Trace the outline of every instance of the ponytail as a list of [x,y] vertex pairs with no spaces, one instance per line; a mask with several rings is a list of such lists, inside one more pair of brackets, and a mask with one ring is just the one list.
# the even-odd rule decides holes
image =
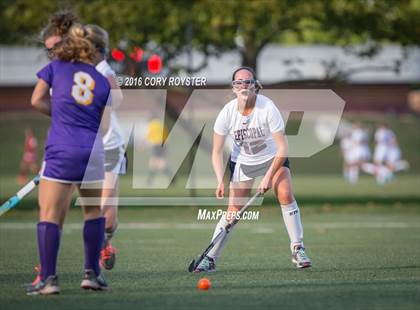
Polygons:
[[88,34],[84,26],[80,24],[74,24],[69,30],[67,35],[63,37],[63,41],[59,42],[54,50],[54,56],[59,59],[65,61],[79,61],[87,63],[94,63],[95,57],[95,48],[92,42],[87,38]]

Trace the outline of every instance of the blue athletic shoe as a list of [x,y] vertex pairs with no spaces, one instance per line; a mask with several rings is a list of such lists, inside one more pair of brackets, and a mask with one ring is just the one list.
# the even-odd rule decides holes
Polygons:
[[27,296],[28,295],[44,295],[59,294],[60,290],[58,282],[58,277],[56,276],[49,276],[46,280],[42,280],[38,281],[35,285],[29,285],[26,289]]

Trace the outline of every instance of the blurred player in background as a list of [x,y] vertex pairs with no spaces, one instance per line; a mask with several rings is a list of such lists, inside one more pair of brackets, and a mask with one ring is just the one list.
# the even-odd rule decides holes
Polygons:
[[355,164],[354,157],[353,159],[352,152],[352,143],[351,136],[350,132],[348,133],[344,133],[342,137],[341,136],[340,146],[341,152],[343,159],[343,171],[342,169],[343,176],[346,181],[350,182],[349,175],[350,168]]
[[[119,175],[126,173],[127,160],[126,159],[123,134],[119,124],[116,112],[114,110],[110,112],[109,128],[103,138],[103,142],[105,153],[105,179],[102,194],[102,200],[101,209],[106,220],[104,244],[101,253],[101,265],[106,269],[113,269],[116,258],[116,250],[111,244],[111,240],[118,226],[118,221],[117,217],[118,209],[119,185]],[[106,56],[108,48],[108,33],[102,28],[97,25],[86,25],[85,27],[88,34],[88,38],[94,45],[96,49],[96,55],[95,62],[97,71],[107,78],[112,90],[111,96],[113,109],[117,108],[120,104],[122,100],[122,93],[116,82],[116,74],[109,65],[106,60]]]
[[[40,220],[37,226],[38,246],[41,265],[40,281],[27,287],[27,295],[56,294],[60,291],[56,270],[56,266],[61,236],[61,227],[70,206],[73,191],[77,186],[83,204],[84,224],[83,234],[85,258],[84,267],[85,272],[81,285],[84,289],[102,290],[107,288],[107,284],[101,274],[99,264],[100,253],[104,237],[105,221],[101,214],[100,205],[85,205],[82,198],[101,197],[104,174],[104,155],[102,142],[95,146],[95,142],[110,91],[109,83],[93,66],[97,50],[87,38],[87,31],[80,24],[74,24],[62,41],[54,46],[54,60],[36,74],[39,79],[33,92],[31,103],[38,111],[51,117],[51,125],[46,143],[44,161],[40,174],[39,194]],[[97,184],[96,188],[85,189],[80,187],[82,182]],[[48,96],[52,87],[52,97]]]
[[[377,184],[383,184],[390,180],[392,176],[392,172],[387,166],[388,158],[394,157],[400,153],[398,146],[396,148],[392,146],[393,142],[391,141],[397,141],[394,132],[390,129],[386,123],[381,123],[377,128],[374,135],[375,145],[373,161],[374,162],[373,169],[374,174],[376,178]],[[392,152],[393,156],[389,156]]]
[[146,140],[151,147],[151,156],[149,162],[149,169],[147,179],[147,184],[151,184],[155,178],[156,174],[161,173],[165,174],[169,179],[173,176],[172,172],[169,168],[167,163],[166,154],[166,150],[162,146],[168,135],[168,131],[165,125],[159,118],[154,115],[152,115],[147,127]]
[[388,150],[385,163],[390,172],[390,174],[387,180],[388,181],[392,181],[393,178],[395,173],[400,171],[404,171],[409,169],[409,165],[407,161],[402,159],[401,149],[400,149],[395,133],[390,141],[389,150]]
[[[311,267],[311,262],[305,252],[303,241],[303,231],[299,208],[292,191],[291,177],[287,155],[288,148],[286,138],[284,134],[284,124],[281,114],[273,102],[268,98],[257,93],[261,87],[253,70],[247,67],[242,67],[234,71],[232,78],[232,85],[236,98],[225,105],[216,120],[214,127],[212,162],[218,183],[216,191],[216,198],[224,198],[224,181],[223,150],[226,136],[231,135],[234,140],[229,166],[231,173],[231,179],[229,191],[229,199],[228,214],[232,215],[240,210],[243,206],[243,199],[250,196],[250,192],[256,177],[264,176],[258,187],[258,192],[267,192],[272,186],[281,206],[284,221],[290,240],[290,246],[292,254],[292,262],[299,268]],[[195,272],[209,272],[215,270],[217,261],[230,235],[226,233],[196,268]],[[231,219],[227,217],[222,216],[214,231],[213,240]]]
[[399,147],[395,133],[390,129],[387,123],[381,123],[377,128],[374,135],[375,145],[373,160],[373,164],[366,164],[371,174],[375,175],[378,184],[384,184],[392,180],[395,172],[408,169],[408,164],[405,160],[401,160],[401,151]]
[[363,128],[360,123],[357,122],[352,125],[351,137],[352,145],[349,151],[349,157],[351,163],[348,170],[348,181],[352,184],[356,184],[359,179],[359,171],[370,158],[371,154],[369,146],[369,134],[367,129]]
[[387,152],[392,140],[395,140],[395,136],[394,132],[390,129],[387,123],[381,123],[377,128],[374,135],[375,145],[374,155],[373,159],[375,164],[380,165],[385,162]]
[[35,174],[38,173],[38,143],[36,137],[34,136],[32,128],[25,128],[25,133],[24,150],[22,159],[20,165],[20,172],[17,180],[19,185],[24,185],[27,181],[27,175],[30,169],[30,171]]

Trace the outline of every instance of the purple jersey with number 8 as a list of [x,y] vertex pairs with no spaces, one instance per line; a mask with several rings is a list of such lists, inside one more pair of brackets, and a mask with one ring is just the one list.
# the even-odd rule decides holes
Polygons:
[[103,153],[102,136],[98,133],[103,111],[108,99],[110,88],[108,81],[91,65],[79,62],[69,62],[54,60],[37,73],[38,77],[46,82],[52,88],[51,107],[51,125],[45,147],[45,161],[40,175],[45,178],[58,181],[75,183],[99,181],[103,179]]

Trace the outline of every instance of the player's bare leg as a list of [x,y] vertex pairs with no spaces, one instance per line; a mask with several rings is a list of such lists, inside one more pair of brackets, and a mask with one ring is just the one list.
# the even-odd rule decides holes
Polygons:
[[[238,182],[231,182],[229,192],[229,203],[227,211],[228,219],[222,216],[215,228],[212,239],[213,240],[228,223],[231,219],[228,217],[241,210],[244,205],[244,200],[249,197],[251,189],[253,184],[253,179],[248,181]],[[231,236],[232,229],[229,234],[224,234],[224,236],[217,242],[213,248],[196,268],[195,272],[208,272],[215,271],[217,259],[219,258],[224,247]]]
[[102,198],[101,205],[102,213],[105,218],[105,233],[103,245],[101,252],[101,256],[100,263],[102,267],[109,270],[113,268],[115,264],[116,256],[116,249],[111,245],[111,241],[116,231],[118,224],[118,208],[119,186],[119,179],[118,175],[111,172],[106,172],[105,175],[104,187],[102,191]]
[[283,218],[290,240],[290,246],[292,254],[292,262],[299,268],[311,267],[311,262],[305,252],[303,241],[303,229],[300,216],[300,211],[294,196],[292,188],[292,183],[290,171],[287,167],[281,167],[274,175],[272,180],[273,188],[280,204],[283,216]]

